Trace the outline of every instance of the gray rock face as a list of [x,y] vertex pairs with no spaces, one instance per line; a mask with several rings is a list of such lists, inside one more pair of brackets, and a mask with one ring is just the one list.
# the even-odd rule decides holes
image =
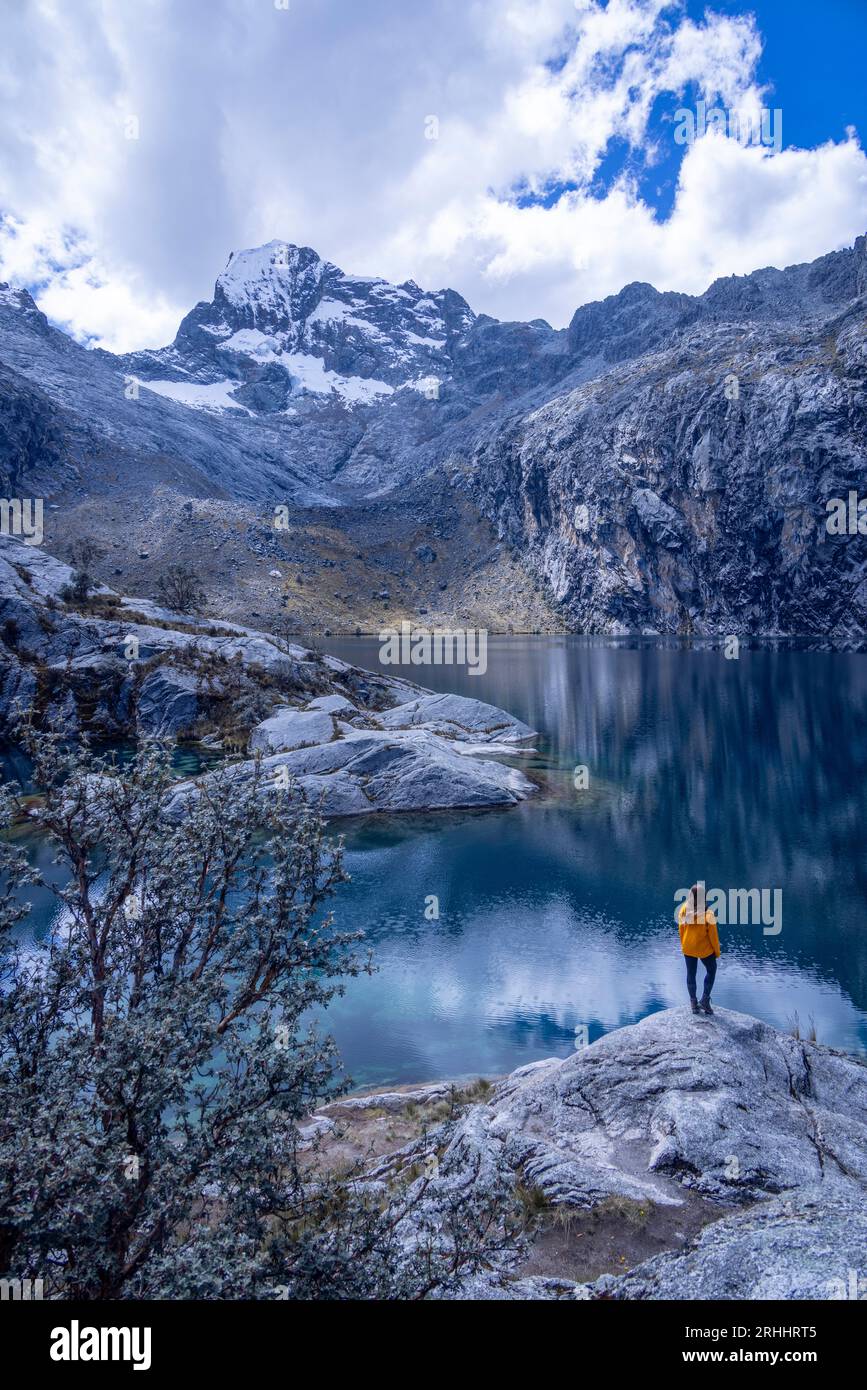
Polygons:
[[[454,743],[423,728],[403,731],[351,730],[338,739],[264,758],[263,767],[266,777],[262,795],[286,794],[290,786],[331,818],[383,812],[400,812],[514,805],[535,792],[535,786],[522,772],[494,761],[480,760],[461,754]],[[169,816],[181,820],[191,799],[198,794],[196,782],[180,784],[168,811]],[[252,764],[245,764],[218,775],[245,778],[252,774]]]
[[139,732],[146,736],[175,737],[192,731],[199,716],[199,681],[193,674],[164,665],[147,675],[140,687],[137,705],[137,722]]
[[683,519],[676,510],[662,501],[657,494],[647,488],[639,488],[633,493],[632,504],[644,529],[655,543],[672,550],[678,549],[684,544]]
[[440,1160],[441,1180],[447,1187],[522,1183],[540,1188],[550,1204],[589,1209],[612,1194],[677,1207],[688,1190],[718,1205],[720,1216],[682,1251],[659,1255],[623,1276],[602,1278],[587,1287],[562,1281],[521,1281],[510,1291],[507,1272],[497,1271],[469,1285],[463,1296],[470,1297],[815,1298],[840,1297],[838,1280],[850,1269],[862,1269],[867,1210],[867,1065],[835,1050],[797,1040],[747,1016],[720,1009],[712,1019],[695,1019],[687,1010],[668,1010],[609,1034],[565,1060],[547,1059],[520,1069],[498,1085],[490,1102],[467,1109]]
[[504,743],[519,743],[535,737],[535,732],[521,721],[492,705],[467,697],[449,694],[424,694],[380,713],[378,719],[384,728],[393,729],[422,727],[463,739],[471,738],[477,741]]
[[249,747],[251,752],[276,753],[302,748],[329,741],[334,735],[334,725],[330,714],[321,709],[305,711],[284,707],[256,727],[251,734]]
[[[52,401],[43,391],[17,372],[0,365],[0,482],[5,497],[39,494],[47,482],[54,486],[58,478],[71,478],[75,471],[66,461],[66,443],[63,433],[63,425],[68,423],[53,407]],[[26,305],[20,300],[20,313],[27,314]]]
[[658,295],[650,286],[629,286],[618,295],[578,311],[570,331],[570,352],[581,374],[548,391],[535,410],[514,411],[506,425],[496,422],[471,445],[466,484],[507,540],[545,580],[572,630],[606,632],[811,633],[858,640],[865,630],[864,560],[851,536],[830,536],[826,529],[828,500],[867,490],[867,418],[865,237],[853,248],[809,265],[716,282],[703,296]]
[[0,661],[0,729],[10,731],[14,728],[19,707],[25,710],[33,707],[37,692],[36,674],[22,665],[11,653],[5,660]]
[[867,1247],[867,1205],[863,1188],[854,1186],[831,1193],[821,1186],[796,1191],[706,1227],[687,1250],[657,1255],[621,1277],[603,1276],[581,1291],[582,1296],[622,1299],[791,1300],[834,1301],[853,1298],[862,1299],[867,1295],[863,1253]]

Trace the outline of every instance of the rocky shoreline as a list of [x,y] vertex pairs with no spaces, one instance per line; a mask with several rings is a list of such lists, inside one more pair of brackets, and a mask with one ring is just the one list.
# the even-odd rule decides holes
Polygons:
[[[344,1154],[348,1131],[360,1153],[358,1124],[372,1150],[368,1180],[383,1183],[406,1171],[423,1173],[413,1181],[424,1186],[423,1209],[428,1217],[455,1195],[512,1187],[542,1219],[529,1254],[470,1279],[455,1296],[464,1299],[834,1299],[852,1297],[853,1280],[867,1294],[864,1266],[867,1227],[867,1064],[845,1053],[784,1034],[752,1017],[720,1008],[712,1019],[695,1020],[687,1009],[672,1009],[612,1032],[567,1058],[541,1059],[494,1083],[455,1086],[439,1083],[350,1097],[318,1111],[303,1132],[306,1143]],[[412,1243],[414,1218],[409,1217],[405,1238]],[[383,1136],[390,1132],[396,1142],[389,1152]]]
[[[263,786],[290,789],[316,803],[329,818],[384,812],[511,806],[533,794],[537,787],[522,771],[489,756],[525,750],[535,731],[505,711],[470,697],[435,694],[400,678],[369,672],[279,637],[239,625],[173,613],[148,600],[130,600],[102,585],[90,600],[76,606],[67,598],[72,569],[47,553],[8,537],[0,537],[0,734],[12,739],[20,711],[71,736],[82,733],[104,740],[149,737],[192,740],[245,758],[207,776],[250,777],[259,758],[266,773]],[[180,784],[169,813],[180,817],[200,782]]]

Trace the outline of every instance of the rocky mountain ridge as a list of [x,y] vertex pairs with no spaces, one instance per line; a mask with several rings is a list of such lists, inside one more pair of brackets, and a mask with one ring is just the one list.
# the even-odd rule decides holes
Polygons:
[[[282,503],[303,536],[306,517],[326,517],[371,576],[371,592],[385,588],[370,539],[386,519],[392,553],[425,540],[438,553],[445,515],[457,511],[447,604],[427,574],[413,575],[401,595],[398,618],[424,610],[452,621],[502,613],[500,594],[514,593],[517,626],[526,626],[531,607],[509,564],[521,569],[547,605],[530,623],[601,632],[820,634],[850,643],[863,637],[867,588],[859,538],[827,536],[827,500],[866,486],[867,461],[867,237],[853,245],[803,265],[717,280],[702,296],[660,292],[640,282],[576,311],[566,331],[540,321],[509,325],[475,313],[458,294],[345,274],[310,250],[279,241],[231,256],[210,300],[191,310],[170,347],[121,357],[86,350],[49,324],[26,292],[0,288],[0,461],[7,489],[39,489],[63,514],[66,535],[86,523],[116,535],[116,509],[99,504],[101,495],[164,529],[167,500],[180,512],[186,498],[220,500],[234,510],[241,532],[265,522]],[[480,526],[500,550],[493,595],[474,599],[465,537]],[[356,582],[337,596],[318,594],[314,607],[345,631],[372,618]],[[280,595],[255,598],[210,566],[215,602],[242,618],[253,603],[269,621]]]

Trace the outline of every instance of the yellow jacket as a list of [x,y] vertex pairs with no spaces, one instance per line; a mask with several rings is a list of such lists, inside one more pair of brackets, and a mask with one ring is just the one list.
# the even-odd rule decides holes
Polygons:
[[709,908],[705,911],[703,919],[699,918],[694,922],[686,920],[687,905],[684,901],[679,910],[679,930],[682,952],[686,956],[705,958],[712,954],[718,958],[721,953],[715,915]]

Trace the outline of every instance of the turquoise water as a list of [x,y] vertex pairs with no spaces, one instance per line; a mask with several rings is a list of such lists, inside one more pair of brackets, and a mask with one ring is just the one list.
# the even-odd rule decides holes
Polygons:
[[[760,924],[720,928],[723,953],[714,1000],[788,1028],[796,1013],[805,1031],[812,1017],[820,1042],[867,1054],[867,879],[863,841],[867,792],[867,658],[856,654],[742,647],[739,660],[726,660],[719,649],[581,638],[492,637],[485,676],[450,668],[409,668],[402,673],[432,688],[469,694],[508,708],[540,732],[535,755],[514,759],[543,785],[539,796],[513,809],[344,821],[350,882],[332,900],[339,926],[364,929],[379,970],[374,976],[349,981],[324,1020],[357,1086],[499,1074],[537,1058],[571,1053],[578,1026],[591,1038],[687,999],[674,914],[674,892],[702,877],[710,888],[773,888],[782,891],[782,931],[766,936]],[[328,640],[328,651],[378,670],[378,642],[363,639]],[[576,790],[573,774],[579,764],[589,769],[589,788]],[[48,897],[34,899],[37,921],[50,921]],[[431,895],[440,901],[437,921],[424,916]],[[178,772],[195,770],[181,751]],[[46,847],[33,846],[50,873]]]
[[[38,940],[44,939],[56,923],[61,919],[56,897],[49,886],[29,885],[15,896],[31,905],[31,913],[15,928],[15,936],[23,940],[29,936]],[[12,827],[9,836],[13,843],[26,849],[31,863],[36,866],[46,885],[62,886],[67,876],[55,862],[56,851],[45,838],[33,832],[26,823],[19,820]],[[214,750],[195,745],[178,745],[172,753],[172,767],[179,778],[190,777],[219,765],[224,756]],[[31,763],[19,750],[4,744],[0,749],[0,777],[14,786],[25,796],[35,792],[31,777]],[[112,745],[95,745],[94,751],[114,755],[121,766],[135,756],[135,744],[127,743]]]
[[[859,654],[759,648],[727,661],[720,649],[576,638],[505,637],[489,640],[488,673],[479,677],[448,667],[409,668],[400,672],[432,688],[469,694],[504,706],[540,732],[537,756],[515,760],[543,780],[543,794],[512,810],[346,821],[347,866],[353,877],[334,902],[340,924],[364,929],[380,969],[376,976],[351,982],[327,1020],[356,1083],[367,1084],[500,1073],[540,1057],[570,1053],[579,1025],[595,1036],[686,1000],[674,912],[674,892],[702,877],[710,888],[776,888],[782,892],[782,930],[773,936],[750,924],[721,928],[722,957],[714,998],[786,1028],[797,1015],[805,1032],[812,1017],[820,1042],[867,1053],[867,879],[863,841],[867,804],[867,659]],[[333,654],[378,670],[378,642],[365,638],[327,641]],[[589,768],[589,788],[576,791],[573,774],[579,764]],[[424,917],[428,894],[439,898],[439,920]]]

